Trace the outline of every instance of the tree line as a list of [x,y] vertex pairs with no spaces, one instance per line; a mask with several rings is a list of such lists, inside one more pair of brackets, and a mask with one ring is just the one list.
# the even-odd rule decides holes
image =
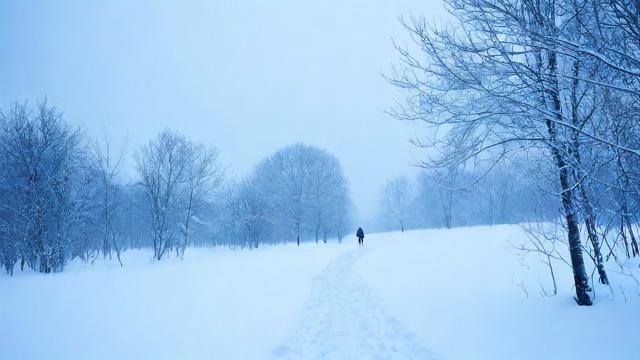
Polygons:
[[407,101],[392,112],[397,118],[424,122],[431,131],[428,136],[414,140],[419,147],[438,149],[422,165],[427,168],[453,172],[461,168],[476,168],[479,162],[487,169],[513,157],[529,159],[528,169],[540,169],[535,175],[554,196],[562,212],[564,232],[575,282],[576,300],[579,305],[592,305],[592,299],[585,257],[594,263],[600,283],[609,284],[603,263],[610,257],[623,264],[623,258],[638,256],[638,208],[640,201],[640,26],[638,20],[639,6],[637,2],[624,0],[552,0],[532,1],[472,0],[445,0],[453,21],[449,26],[433,26],[420,19],[403,22],[415,41],[416,47],[398,47],[402,63],[389,77],[389,81],[405,91]]
[[[44,101],[34,106],[24,103],[15,103],[0,112],[0,265],[11,275],[16,267],[45,273],[62,271],[69,261],[77,258],[84,262],[93,262],[99,258],[114,257],[122,264],[121,253],[127,249],[147,247],[153,249],[153,259],[160,260],[171,255],[182,258],[188,246],[208,246],[257,247],[262,243],[297,242],[341,237],[351,225],[351,202],[347,183],[338,160],[322,149],[302,144],[287,146],[258,164],[250,175],[240,180],[226,179],[219,151],[213,146],[198,143],[174,131],[164,130],[130,155],[125,146],[115,147],[107,136],[94,140],[89,139],[81,129],[70,124],[59,111]],[[134,163],[134,179],[127,181],[125,163],[131,157]]]
[[558,216],[556,199],[546,189],[545,184],[539,183],[532,170],[524,168],[522,164],[512,162],[496,166],[490,173],[480,177],[477,173],[470,170],[449,172],[437,169],[424,169],[413,179],[403,176],[390,179],[384,186],[380,194],[378,217],[380,230],[389,231],[403,231],[409,229],[442,228],[481,225],[514,224],[536,221],[551,221]]

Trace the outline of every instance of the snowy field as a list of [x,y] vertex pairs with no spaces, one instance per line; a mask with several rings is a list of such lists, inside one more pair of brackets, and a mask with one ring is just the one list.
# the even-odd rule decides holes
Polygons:
[[119,267],[115,262],[103,261],[93,266],[73,263],[61,274],[19,273],[12,278],[0,274],[0,359],[432,359],[637,359],[636,329],[640,320],[640,291],[633,279],[610,270],[613,287],[596,287],[595,306],[581,309],[573,304],[570,269],[557,266],[559,294],[553,298],[540,295],[541,287],[552,288],[547,272],[535,257],[528,258],[526,267],[507,245],[525,236],[516,226],[497,226],[439,230],[426,230],[368,235],[363,249],[356,242],[278,246],[249,251],[233,251],[221,248],[191,250],[183,260],[151,261],[148,251],[125,252],[125,267]]

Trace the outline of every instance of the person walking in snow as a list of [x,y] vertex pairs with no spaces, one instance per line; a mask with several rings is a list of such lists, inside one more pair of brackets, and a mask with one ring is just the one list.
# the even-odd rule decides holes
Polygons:
[[364,239],[364,233],[362,228],[360,227],[359,227],[356,234],[357,236],[359,245],[363,245]]

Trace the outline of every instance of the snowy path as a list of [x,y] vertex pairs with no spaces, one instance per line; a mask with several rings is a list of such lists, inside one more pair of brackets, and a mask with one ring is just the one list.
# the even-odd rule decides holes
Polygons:
[[381,301],[354,270],[353,266],[367,249],[355,249],[336,258],[316,277],[300,323],[293,336],[272,351],[271,356],[272,360],[293,359],[433,359],[432,355],[394,318],[387,314]]

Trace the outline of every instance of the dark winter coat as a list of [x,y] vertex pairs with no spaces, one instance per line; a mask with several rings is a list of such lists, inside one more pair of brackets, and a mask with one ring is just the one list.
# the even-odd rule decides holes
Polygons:
[[361,227],[359,228],[358,229],[356,234],[358,238],[364,238],[364,233]]

